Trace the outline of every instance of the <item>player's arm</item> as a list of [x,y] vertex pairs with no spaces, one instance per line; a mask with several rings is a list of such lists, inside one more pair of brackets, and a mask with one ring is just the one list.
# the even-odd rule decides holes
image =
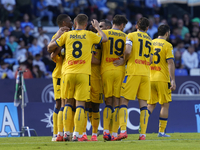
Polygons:
[[95,19],[94,18],[92,22],[91,20],[91,22],[93,26],[97,31],[98,33],[102,38],[102,42],[107,42],[108,41],[107,37],[104,32],[100,29],[98,21]]
[[69,29],[68,27],[62,27],[57,31],[56,36],[54,39],[52,39],[48,45],[47,50],[50,54],[51,53],[59,46],[56,44],[56,40],[64,33],[70,30]]
[[124,65],[127,61],[129,58],[131,54],[132,48],[132,42],[130,43],[131,42],[126,42],[126,48],[123,55],[123,58],[120,57],[119,60],[117,60],[113,61],[114,66],[117,66],[115,67],[122,65]]
[[56,61],[56,57],[61,51],[62,47],[57,47],[55,51],[51,53],[51,58],[55,63]]
[[170,88],[173,92],[176,88],[175,77],[175,67],[174,60],[173,59],[169,59],[167,60],[169,71],[169,72],[171,80],[171,86]]
[[92,62],[91,63],[93,64],[100,65],[101,61],[99,59],[95,58],[96,53],[95,55],[96,51],[95,53],[93,51],[92,53]]

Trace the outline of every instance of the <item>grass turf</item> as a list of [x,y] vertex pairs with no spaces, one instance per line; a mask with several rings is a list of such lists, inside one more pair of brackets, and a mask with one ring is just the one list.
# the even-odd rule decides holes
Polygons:
[[[145,141],[141,141],[137,140],[139,136],[138,134],[129,134],[127,139],[126,139],[122,141],[108,141],[104,142],[101,134],[98,138],[99,142],[51,142],[51,137],[20,137],[0,138],[0,150],[28,150],[32,149],[53,150],[59,149],[80,150],[85,150],[83,149],[91,150],[99,150],[106,149],[113,150],[113,149],[120,150],[126,150],[130,149],[141,150],[175,150],[196,150],[200,149],[200,134],[198,133],[170,133],[171,137],[168,138],[164,137],[161,138],[156,136],[158,135],[154,133],[152,134],[147,134],[146,140]],[[88,136],[89,139],[92,136]]]

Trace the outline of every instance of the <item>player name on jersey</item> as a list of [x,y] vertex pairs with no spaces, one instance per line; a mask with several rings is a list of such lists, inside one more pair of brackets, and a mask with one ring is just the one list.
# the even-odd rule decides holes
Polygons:
[[141,33],[137,33],[138,37],[142,37],[147,39],[152,40],[148,35],[143,35],[145,34],[142,35]]
[[164,43],[157,42],[153,42],[153,46],[159,46],[163,47],[164,45]]
[[109,31],[108,34],[110,35],[119,36],[126,37],[126,34],[115,32],[113,31]]
[[86,39],[86,34],[82,35],[77,35],[79,34],[72,35],[71,33],[70,38],[71,39]]

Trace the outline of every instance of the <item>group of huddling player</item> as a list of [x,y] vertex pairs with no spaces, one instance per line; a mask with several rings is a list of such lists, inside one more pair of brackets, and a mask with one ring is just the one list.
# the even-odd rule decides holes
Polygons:
[[[176,87],[174,74],[173,47],[167,40],[170,34],[170,29],[168,25],[161,25],[158,29],[158,38],[153,40],[148,36],[147,32],[149,25],[149,20],[144,17],[140,18],[136,25],[137,31],[128,34],[124,34],[123,30],[128,21],[124,15],[115,15],[112,23],[106,19],[99,22],[94,19],[89,25],[87,15],[83,14],[77,15],[74,20],[74,24],[69,16],[63,13],[57,17],[57,22],[59,29],[52,39],[48,46],[48,51],[51,55],[52,60],[57,64],[52,74],[56,104],[53,115],[53,136],[52,141],[88,141],[86,129],[88,115],[92,126],[92,134],[91,141],[97,141],[97,136],[100,119],[99,107],[103,100],[103,94],[106,106],[103,111],[103,139],[109,141],[115,141],[127,138],[127,123],[128,113],[127,109],[129,100],[133,100],[138,99],[140,111],[140,131],[139,140],[145,140],[148,121],[149,116],[153,111],[157,103],[161,104],[161,108],[159,122],[159,137],[169,137],[165,132],[168,116],[169,102],[171,102],[171,91],[175,90]],[[73,25],[76,30],[71,30]],[[120,126],[120,134],[117,133]]]

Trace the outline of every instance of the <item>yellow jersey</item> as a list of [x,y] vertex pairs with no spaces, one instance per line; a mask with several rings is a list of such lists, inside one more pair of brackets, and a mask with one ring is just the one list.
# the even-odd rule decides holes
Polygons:
[[[101,79],[100,64],[99,65],[95,64],[92,64],[91,67],[91,80],[100,79]],[[94,57],[99,60],[101,60],[101,56],[102,52],[101,49],[101,45],[99,44],[95,44],[97,45],[93,45],[93,52],[95,53]]]
[[170,78],[168,66],[167,60],[172,59],[174,59],[173,51],[173,47],[170,43],[163,39],[155,39],[152,41],[153,45],[154,53],[152,65],[149,67],[151,68],[150,75],[150,81],[157,81],[170,82]]
[[[57,55],[54,61],[56,64],[56,66],[53,71],[52,76],[52,77],[57,78],[61,78],[61,72],[63,60],[63,57],[59,55]],[[54,39],[56,35],[57,34],[53,34],[55,35],[51,38]]]
[[91,74],[91,68],[92,48],[93,44],[100,44],[102,40],[102,37],[97,35],[94,33],[90,31],[82,30],[75,30],[67,32],[66,32],[59,38],[55,41],[57,45],[61,47],[62,46],[65,44],[65,51],[66,49],[65,55],[65,59],[63,62],[63,64],[64,74],[69,73],[74,73]]
[[129,58],[127,62],[126,76],[127,75],[135,75],[150,76],[150,71],[149,67],[150,63],[150,55],[153,54],[152,40],[147,33],[140,31],[136,31],[138,32],[133,32],[128,34],[127,38],[126,43],[127,44],[132,46],[132,50]]
[[101,68],[101,73],[102,75],[105,71],[112,70],[119,70],[125,72],[125,65],[116,67],[115,65],[114,67],[113,61],[118,60],[120,56],[121,58],[123,55],[123,53],[126,47],[125,45],[126,41],[126,37],[127,35],[123,32],[119,30],[115,29],[111,29],[107,30],[103,30],[103,31],[106,35],[108,39],[108,41],[104,43],[102,43],[102,51]]

